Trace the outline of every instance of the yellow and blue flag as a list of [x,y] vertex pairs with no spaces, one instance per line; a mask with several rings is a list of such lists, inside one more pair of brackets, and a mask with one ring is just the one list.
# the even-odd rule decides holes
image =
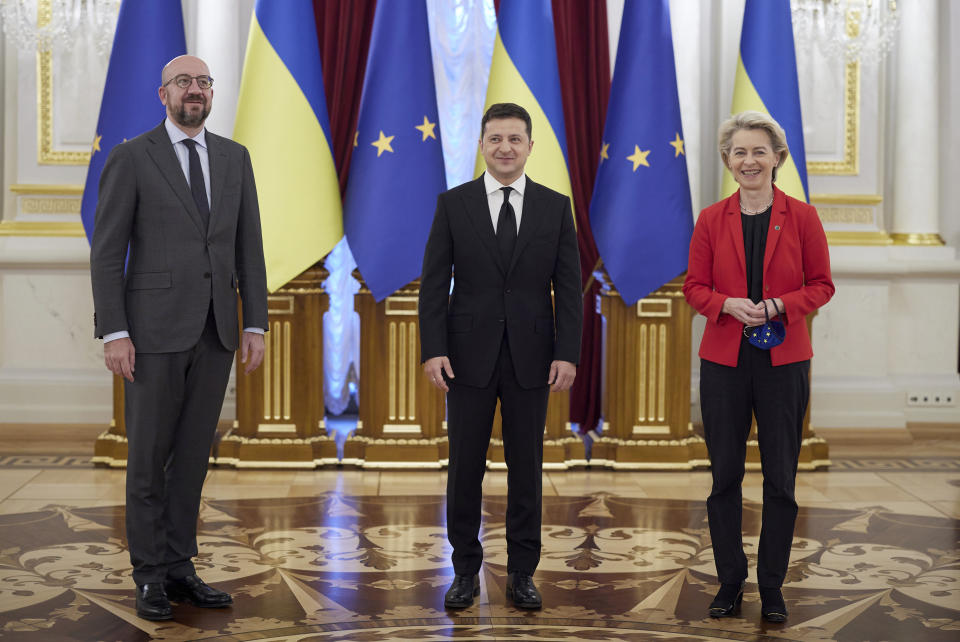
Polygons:
[[[533,139],[536,143],[524,170],[534,180],[572,198],[572,191],[567,160],[567,147],[551,0],[500,0],[497,18],[497,28],[490,70],[485,109],[496,103],[511,102],[524,107],[531,115]],[[476,173],[481,173],[485,167],[482,155],[478,153]]]
[[631,305],[685,270],[693,225],[692,208],[676,78],[668,0],[627,0],[624,9],[599,165],[590,210],[591,229],[606,270],[625,303]]
[[180,3],[171,3],[166,0],[123,0],[119,13],[81,206],[81,218],[88,240],[92,239],[100,176],[107,156],[114,146],[157,126],[165,118],[165,108],[158,98],[161,70],[168,61],[186,53],[185,35]]
[[324,257],[342,237],[342,212],[338,181],[330,144],[331,136],[322,75],[320,52],[311,0],[288,0],[284,2],[257,0],[252,18],[238,101],[234,138],[248,148],[257,182],[268,289],[273,292]]
[[[776,183],[786,194],[806,202],[809,197],[796,60],[789,0],[746,0],[733,95],[732,114],[750,110],[767,113],[781,125],[786,133],[789,155],[784,165],[778,170]],[[722,196],[727,196],[736,191],[737,185],[729,171],[724,170]]]
[[377,2],[373,24],[355,142],[344,201],[344,224],[346,236],[362,277],[376,300],[380,301],[419,276],[438,194],[446,190],[446,183],[425,0],[414,0],[410,2]]

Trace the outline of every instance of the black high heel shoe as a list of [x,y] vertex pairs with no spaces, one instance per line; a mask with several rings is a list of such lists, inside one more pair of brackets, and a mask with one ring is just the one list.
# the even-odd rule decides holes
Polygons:
[[744,582],[737,584],[731,584],[723,583],[709,607],[709,616],[716,618],[728,617],[735,614],[739,609],[743,599],[744,586]]
[[761,599],[761,614],[763,619],[769,622],[776,623],[782,623],[786,621],[788,613],[779,587],[759,587],[759,591]]

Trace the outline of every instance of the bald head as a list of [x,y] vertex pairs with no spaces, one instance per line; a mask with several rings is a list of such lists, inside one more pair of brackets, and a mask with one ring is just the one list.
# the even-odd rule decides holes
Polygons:
[[161,85],[166,84],[171,79],[180,74],[187,74],[192,76],[201,75],[210,75],[209,70],[205,62],[196,56],[182,55],[171,60],[163,67],[161,77]]

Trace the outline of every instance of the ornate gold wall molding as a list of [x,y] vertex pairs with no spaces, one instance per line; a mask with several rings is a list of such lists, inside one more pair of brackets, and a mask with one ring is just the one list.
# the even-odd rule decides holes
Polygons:
[[869,230],[865,231],[827,231],[826,234],[829,245],[851,245],[882,246],[894,244],[892,238],[887,232],[880,230]]
[[925,246],[942,246],[946,243],[938,233],[892,233],[891,236],[893,244],[898,245]]
[[830,193],[814,193],[810,195],[810,202],[815,205],[820,204],[845,205],[879,205],[883,200],[883,196],[879,194],[852,194]]
[[22,184],[16,183],[9,186],[10,191],[18,195],[52,195],[75,196],[81,196],[83,192],[84,186],[72,184]]
[[0,221],[0,236],[57,237],[84,237],[85,233],[81,223],[65,222],[14,221]]
[[[38,143],[37,156],[39,164],[58,165],[88,165],[91,155],[89,151],[75,151],[55,150],[53,140],[54,129],[53,88],[53,60],[52,51],[40,49],[37,53],[37,83],[38,97],[37,101]],[[37,23],[42,26],[50,22],[52,11],[51,0],[37,0]]]
[[79,215],[81,210],[81,203],[80,199],[70,198],[49,198],[25,197],[20,200],[20,212],[27,214],[66,214]]
[[[843,156],[841,160],[833,161],[807,161],[807,167],[808,174],[824,175],[857,175],[859,171],[859,143],[861,71],[859,61],[846,63],[845,72]],[[847,30],[854,36],[859,27],[859,10],[851,9],[847,14]]]
[[817,211],[822,222],[824,223],[847,224],[874,224],[874,210],[868,207],[827,207],[818,207]]

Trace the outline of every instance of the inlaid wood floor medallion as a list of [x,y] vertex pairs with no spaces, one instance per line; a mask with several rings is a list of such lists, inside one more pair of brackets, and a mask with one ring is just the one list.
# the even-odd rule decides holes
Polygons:
[[[543,558],[535,577],[544,599],[543,611],[528,613],[513,608],[505,599],[506,547],[504,538],[505,496],[486,498],[483,537],[486,556],[477,604],[456,614],[443,611],[442,598],[451,578],[442,496],[358,496],[329,492],[315,497],[203,501],[198,572],[204,580],[234,594],[233,608],[212,611],[175,604],[173,622],[154,623],[136,618],[122,506],[75,508],[54,505],[29,513],[0,515],[0,640],[127,640],[168,639],[340,641],[353,640],[951,640],[960,639],[960,521],[942,517],[897,514],[879,506],[855,510],[801,507],[784,595],[791,615],[785,625],[762,624],[756,584],[748,584],[741,616],[717,621],[705,615],[717,586],[703,502],[625,497],[605,492],[576,497],[544,497]],[[745,544],[754,570],[759,528],[759,505],[745,504]]]

